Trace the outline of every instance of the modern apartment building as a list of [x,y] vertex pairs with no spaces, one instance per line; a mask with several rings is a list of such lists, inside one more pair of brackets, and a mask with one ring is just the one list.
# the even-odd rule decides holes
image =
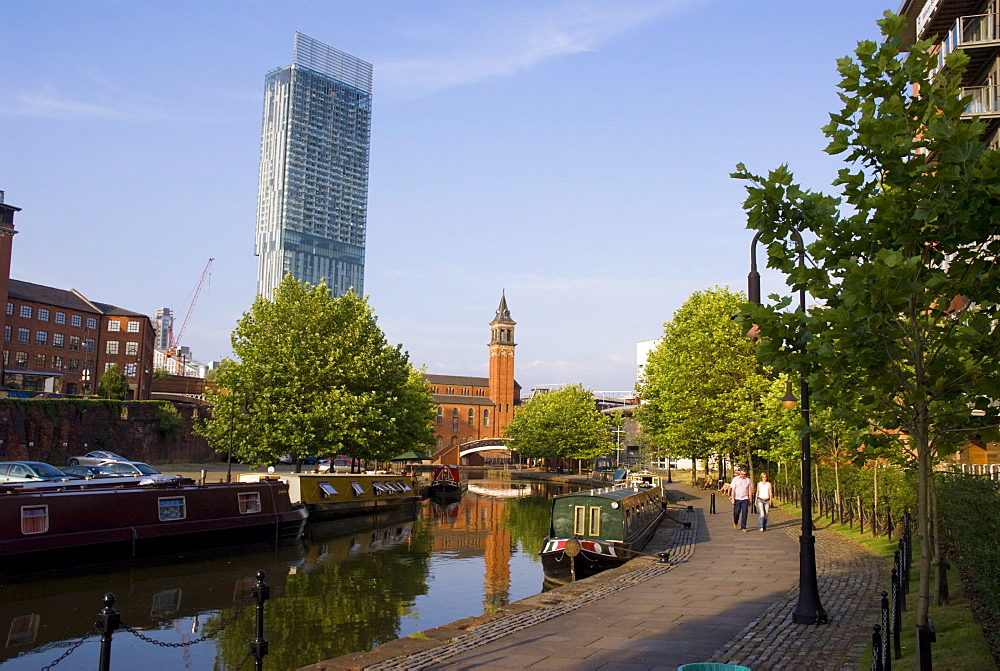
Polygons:
[[295,33],[293,64],[266,74],[264,102],[255,252],[258,257],[258,294],[268,298],[286,274],[314,285],[325,279],[335,296],[352,288],[363,294],[371,113],[372,65],[302,34]]
[[963,81],[965,94],[973,98],[966,112],[969,117],[977,116],[988,125],[984,140],[989,148],[1000,148],[1000,22],[998,16],[1000,0],[903,0],[898,12],[907,18],[907,31],[904,35],[904,44],[907,46],[918,40],[932,39],[938,46],[939,67],[943,65],[946,55],[961,48],[970,59]]

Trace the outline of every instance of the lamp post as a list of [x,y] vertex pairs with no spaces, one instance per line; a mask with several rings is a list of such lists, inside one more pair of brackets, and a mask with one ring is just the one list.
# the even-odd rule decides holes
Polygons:
[[[827,622],[827,615],[821,603],[818,589],[812,517],[811,447],[809,428],[810,424],[810,394],[807,377],[803,374],[800,379],[801,414],[805,427],[801,434],[802,467],[801,524],[799,568],[799,593],[797,605],[791,616],[795,624],[821,624]],[[751,245],[751,269],[748,275],[748,300],[755,305],[761,305],[760,292],[760,276],[757,270],[756,247],[761,231],[754,235]],[[805,251],[801,236],[795,228],[790,228],[798,249],[799,263],[804,265]],[[806,293],[804,288],[799,290],[799,310],[804,318],[806,312]],[[782,404],[790,408],[794,403],[790,383]]]

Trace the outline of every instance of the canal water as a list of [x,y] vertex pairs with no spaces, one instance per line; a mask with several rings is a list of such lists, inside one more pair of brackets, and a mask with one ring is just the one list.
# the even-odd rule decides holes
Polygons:
[[[113,636],[112,669],[170,669],[221,670],[253,667],[253,659],[246,659],[249,642],[254,636],[254,606],[249,604],[256,570],[264,570],[271,597],[265,608],[265,633],[270,646],[264,668],[284,671],[371,647],[466,617],[480,615],[541,591],[543,578],[539,555],[548,526],[550,496],[578,489],[570,485],[502,480],[473,480],[462,501],[444,506],[424,501],[417,519],[356,529],[346,534],[343,527],[310,527],[303,545],[262,551],[234,551],[207,556],[165,559],[128,567],[83,570],[61,575],[0,585],[0,635],[7,634],[0,655],[1,671],[37,670],[49,665],[88,634],[106,592],[114,593],[123,622],[143,635],[172,647],[153,645],[121,629]],[[62,670],[97,668],[100,637],[92,635],[54,668]]]

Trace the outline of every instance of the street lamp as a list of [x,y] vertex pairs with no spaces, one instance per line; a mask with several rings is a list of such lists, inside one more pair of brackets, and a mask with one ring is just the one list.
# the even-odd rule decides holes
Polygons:
[[[805,427],[801,433],[802,469],[801,522],[798,603],[792,615],[793,622],[797,624],[821,624],[827,622],[827,615],[821,603],[818,589],[815,548],[812,519],[811,467],[810,416],[810,392],[806,375],[802,375],[800,379],[801,414]],[[761,231],[754,235],[751,245],[751,269],[748,275],[748,301],[757,306],[761,305],[760,292],[760,275],[757,270],[756,247]],[[789,226],[798,250],[799,264],[805,265],[805,249],[800,233],[793,227]],[[795,400],[789,380],[785,397],[780,400],[786,408],[794,407]],[[799,310],[804,318],[806,312],[806,293],[803,287],[799,292]]]

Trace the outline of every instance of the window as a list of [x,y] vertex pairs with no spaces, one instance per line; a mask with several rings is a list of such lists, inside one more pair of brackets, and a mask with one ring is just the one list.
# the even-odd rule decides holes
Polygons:
[[121,326],[119,322],[114,320],[109,320],[107,323],[108,328],[106,329],[110,332],[118,332],[121,330]]
[[329,498],[338,495],[338,491],[328,482],[324,481],[318,482],[318,487],[320,491],[321,498]]
[[4,340],[9,342],[12,338],[12,326],[8,325],[5,325],[4,330]]
[[487,428],[490,424],[490,413],[489,409],[483,409],[483,426]]
[[241,514],[251,514],[261,512],[261,504],[259,492],[252,492],[248,493],[238,493],[239,510]]
[[159,507],[159,519],[162,521],[167,521],[182,520],[186,518],[186,506],[184,497],[162,497],[158,499]]
[[475,409],[468,409],[468,418],[467,420],[468,426],[472,427],[475,426]]
[[59,333],[55,333],[53,336],[53,341],[52,346],[56,348],[62,348],[64,345],[64,334]]
[[586,506],[574,506],[574,536],[581,536],[585,534],[586,511]]
[[79,360],[70,358],[67,363],[67,368],[66,368],[68,372],[77,372],[79,369]]
[[48,531],[49,527],[48,505],[42,505],[38,506],[21,506],[21,532],[26,535],[44,533]]
[[95,352],[95,340],[89,338],[85,340],[85,351],[91,353]]
[[110,355],[117,355],[119,352],[119,341],[108,341],[106,344],[106,353]]
[[48,331],[38,330],[36,333],[36,344],[39,345],[43,345],[43,346],[48,344]]
[[49,321],[50,317],[50,310],[43,308],[38,308],[38,319],[41,321]]
[[137,365],[134,363],[126,363],[124,367],[124,373],[126,377],[135,377],[136,375]]
[[127,355],[134,356],[138,355],[138,342],[126,342],[125,353]]
[[55,312],[55,320],[54,320],[56,324],[66,324],[66,313],[59,311]]
[[36,354],[34,368],[40,371],[45,369],[47,356],[44,354]]
[[112,367],[116,365],[114,362],[106,362],[105,365],[104,370],[105,372],[109,370]]
[[28,355],[26,352],[17,352],[15,356],[15,363],[17,367],[27,368]]
[[82,326],[82,317],[79,315],[71,315],[71,325],[78,328]]
[[136,333],[140,332],[140,321],[132,321],[130,320],[127,325],[127,331],[131,333]]
[[437,409],[436,420],[437,424],[441,425],[442,423],[443,425],[443,408],[439,406]]
[[22,327],[18,329],[18,342],[23,343],[30,343],[30,329]]
[[92,330],[97,328],[97,322],[96,318],[88,317],[86,321],[86,328]]
[[63,357],[59,356],[52,356],[52,370],[62,370],[63,366]]
[[25,318],[32,318],[32,307],[28,305],[21,305],[19,313],[20,317]]
[[594,536],[600,536],[601,520],[601,507],[590,507],[589,531],[589,535]]
[[12,302],[8,302],[7,305],[7,310],[6,314],[9,315],[13,315],[14,313],[14,305]]
[[459,429],[459,412],[457,408],[454,408],[452,412],[452,431],[457,433]]
[[78,336],[71,335],[69,339],[69,349],[77,352],[80,348],[81,338]]
[[351,487],[353,492],[355,496],[360,496],[366,493],[364,489],[357,481],[351,481]]

